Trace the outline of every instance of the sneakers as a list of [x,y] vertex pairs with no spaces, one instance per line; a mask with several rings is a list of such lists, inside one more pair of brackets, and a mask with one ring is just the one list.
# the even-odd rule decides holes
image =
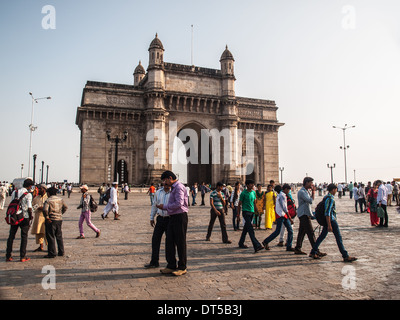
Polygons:
[[159,271],[163,274],[171,274],[175,271],[176,271],[175,269],[165,268],[163,269],[162,269]]
[[20,259],[21,262],[25,262],[30,260],[30,258],[26,257]]

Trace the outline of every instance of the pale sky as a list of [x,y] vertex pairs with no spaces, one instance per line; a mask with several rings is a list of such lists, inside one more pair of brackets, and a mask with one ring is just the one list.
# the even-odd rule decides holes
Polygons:
[[[344,180],[344,168],[342,132],[331,126],[356,125],[346,133],[348,148],[348,181],[353,180],[355,169],[357,181],[400,178],[400,136],[399,131],[400,107],[400,2],[396,0],[373,1],[369,0],[351,1],[328,0],[244,1],[230,0],[208,1],[108,1],[100,0],[71,1],[9,0],[0,2],[0,122],[2,126],[0,180],[11,180],[21,176],[21,163],[25,167],[23,175],[27,175],[29,144],[29,126],[31,118],[31,98],[28,93],[32,92],[36,98],[50,96],[53,100],[41,100],[35,107],[34,125],[38,127],[33,136],[33,153],[38,154],[36,174],[40,175],[41,161],[50,166],[49,177],[51,181],[77,181],[80,146],[80,131],[75,124],[76,110],[80,103],[84,86],[88,80],[128,84],[134,83],[132,74],[139,61],[147,68],[149,45],[157,31],[165,49],[164,61],[185,64],[191,64],[191,25],[194,24],[194,64],[203,67],[220,69],[219,59],[227,43],[235,59],[236,96],[274,100],[279,108],[278,120],[286,124],[279,131],[280,166],[284,168],[284,181],[299,182],[307,174],[319,182],[330,181],[330,170],[326,165],[335,163],[334,178],[336,182]],[[55,29],[44,29],[41,22],[46,15],[41,8],[51,4],[56,10]]]

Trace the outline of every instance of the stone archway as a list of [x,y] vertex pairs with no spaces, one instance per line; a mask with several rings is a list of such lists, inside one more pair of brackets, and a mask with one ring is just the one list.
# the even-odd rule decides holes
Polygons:
[[[178,160],[179,164],[177,166],[173,166],[173,170],[177,172],[180,177],[183,177],[182,182],[187,183],[188,187],[192,185],[196,182],[200,184],[203,182],[208,183],[212,183],[211,143],[210,140],[204,145],[208,146],[208,154],[203,145],[202,149],[202,143],[204,143],[204,139],[209,139],[209,137],[202,135],[201,129],[207,129],[201,124],[195,121],[184,124],[178,131],[176,140],[178,138],[180,143],[174,146],[182,149],[178,155],[179,159]],[[205,155],[201,153],[205,151]],[[181,158],[185,156],[185,160]]]

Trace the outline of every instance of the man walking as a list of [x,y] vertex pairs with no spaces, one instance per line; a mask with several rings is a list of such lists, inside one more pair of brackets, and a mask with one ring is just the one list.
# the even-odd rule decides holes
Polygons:
[[[313,178],[309,177],[305,177],[303,180],[303,187],[299,190],[298,195],[298,202],[297,215],[300,222],[296,245],[294,251],[295,254],[307,254],[301,250],[303,241],[306,233],[312,248],[316,241],[314,231],[311,220],[312,215],[312,211],[311,206],[315,198],[315,191],[316,189],[313,183]],[[321,256],[326,255],[318,251],[317,253]]]
[[114,220],[119,220],[119,216],[118,192],[118,183],[114,182],[112,185],[110,192],[110,198],[109,196],[108,202],[101,216],[104,220],[106,218],[110,211],[114,211]]
[[[157,209],[166,210],[170,218],[166,235],[166,251],[167,267],[159,271],[164,274],[172,274],[176,276],[180,276],[187,273],[187,250],[186,237],[188,221],[188,194],[184,185],[179,181],[174,173],[170,171],[166,171],[161,175],[161,179],[164,184],[171,187],[171,191],[168,203],[166,205],[162,204],[156,205]],[[177,250],[179,260],[177,264],[176,255]]]
[[[157,208],[157,205],[167,205],[169,200],[171,187],[165,183],[162,189],[157,190],[154,196],[153,203],[151,210],[150,219],[150,224],[154,229],[152,239],[152,250],[151,259],[150,263],[145,265],[145,268],[154,268],[159,267],[159,255],[161,242],[163,234],[167,232],[169,222],[170,218],[167,211]],[[154,221],[156,216],[156,222]]]
[[254,250],[254,253],[256,253],[264,248],[259,242],[256,238],[255,235],[254,229],[252,225],[252,220],[254,212],[257,208],[255,203],[256,199],[256,194],[254,190],[254,181],[249,179],[245,183],[247,188],[241,192],[239,199],[239,203],[238,207],[239,213],[242,208],[242,215],[245,222],[239,242],[239,248],[248,248],[244,243],[247,233],[248,233],[252,242]]
[[286,251],[295,251],[292,247],[293,235],[293,231],[292,227],[293,221],[288,212],[287,203],[287,195],[291,189],[290,184],[283,184],[282,189],[278,195],[276,201],[276,213],[279,217],[276,221],[276,227],[275,231],[262,242],[262,243],[266,250],[270,250],[268,244],[277,237],[280,233],[283,226],[285,226],[288,232],[286,247]]
[[313,247],[310,253],[310,257],[317,259],[321,259],[321,256],[317,254],[319,246],[326,237],[329,232],[333,232],[340,252],[341,252],[344,262],[352,262],[358,259],[354,257],[350,257],[344,247],[341,235],[338,224],[336,218],[336,210],[334,197],[337,191],[337,186],[334,184],[328,184],[328,194],[325,199],[325,204],[324,209],[326,221],[327,222]]
[[215,190],[210,193],[210,203],[211,207],[210,214],[210,220],[208,228],[207,236],[206,237],[206,241],[210,241],[212,231],[216,218],[218,217],[221,229],[222,237],[222,242],[229,244],[232,242],[228,239],[228,235],[226,229],[225,215],[226,213],[225,209],[227,201],[228,201],[225,195],[222,191],[224,185],[220,182],[218,182]]

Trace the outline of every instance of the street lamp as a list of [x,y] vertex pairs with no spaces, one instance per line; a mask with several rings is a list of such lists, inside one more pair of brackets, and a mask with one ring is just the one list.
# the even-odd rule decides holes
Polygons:
[[29,92],[30,97],[31,95],[32,101],[32,107],[31,118],[31,122],[29,126],[30,134],[29,155],[28,170],[28,178],[30,175],[31,163],[32,145],[32,136],[33,132],[38,128],[33,125],[34,115],[34,104],[39,102],[38,101],[38,100],[49,99],[51,99],[51,97],[35,98],[34,97],[32,93],[33,92]]
[[21,178],[23,178],[23,172],[24,164],[21,164]]
[[36,166],[36,162],[37,156],[35,153],[33,156],[33,181],[35,184],[35,180]]
[[333,168],[335,168],[335,164],[332,165],[334,166],[330,166],[328,163],[327,166],[327,167],[331,169],[331,182],[332,184],[334,180],[333,179]]
[[46,186],[48,183],[48,177],[49,169],[49,165],[46,165],[46,170],[47,168],[46,173]]
[[41,174],[41,183],[43,183],[44,168],[44,161],[40,162],[42,163]]
[[333,126],[333,128],[340,129],[343,131],[343,146],[339,146],[341,147],[339,148],[344,150],[344,154],[345,172],[345,182],[347,185],[347,166],[346,151],[349,147],[349,145],[346,145],[345,134],[346,129],[355,128],[355,126],[348,127],[346,123],[344,128],[340,127]]
[[279,169],[281,173],[281,184],[283,184],[283,175],[284,167],[281,168],[280,166]]
[[116,138],[111,138],[111,131],[107,129],[106,133],[108,141],[116,143],[115,144],[115,149],[114,168],[114,182],[117,182],[117,175],[118,157],[118,144],[121,142],[126,141],[128,136],[128,132],[125,130],[123,134],[123,136],[121,139],[118,135],[114,137]]

